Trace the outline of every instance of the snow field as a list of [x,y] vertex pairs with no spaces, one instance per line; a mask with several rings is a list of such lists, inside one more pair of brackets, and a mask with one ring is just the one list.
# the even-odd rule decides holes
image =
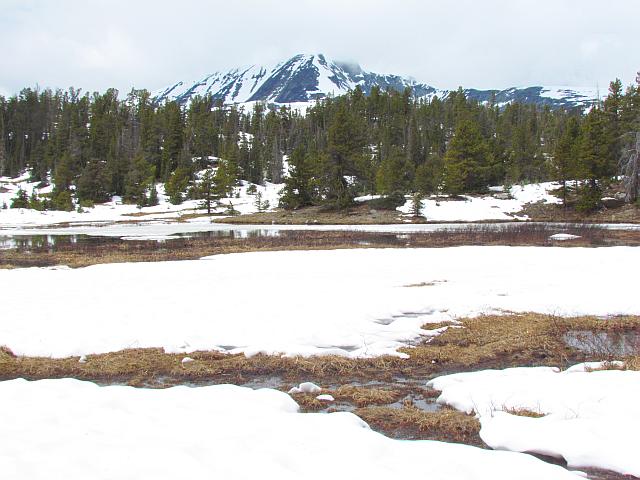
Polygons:
[[[85,208],[82,213],[75,211],[40,211],[29,209],[0,209],[0,228],[7,229],[36,226],[54,225],[60,223],[109,223],[135,220],[165,222],[179,220],[184,214],[207,213],[202,207],[202,200],[187,200],[178,205],[171,204],[166,196],[163,184],[157,184],[159,204],[155,206],[139,208],[135,205],[123,204],[121,197],[113,197],[111,201],[103,204],[97,204],[91,208]],[[234,190],[233,196],[219,200],[221,205],[213,209],[213,213],[223,213],[231,204],[240,214],[256,213],[255,199],[259,192],[262,196],[262,201],[269,201],[269,211],[278,206],[280,191],[284,185],[266,182],[265,185],[254,185],[256,193],[250,195],[247,191],[251,184],[243,180]],[[42,189],[37,188],[38,182],[29,182],[29,173],[15,179],[0,176],[0,185],[5,191],[0,190],[0,208],[5,203],[8,208],[21,187],[30,196],[34,190],[39,194],[49,193],[53,190],[50,185]],[[209,218],[204,219],[209,223]]]
[[428,441],[397,441],[374,432],[361,420],[351,413],[299,414],[297,405],[287,394],[270,389],[256,390],[228,385],[193,388],[177,387],[161,390],[138,389],[122,386],[99,387],[91,383],[68,379],[31,382],[19,379],[0,383],[0,397],[3,401],[0,418],[4,433],[0,438],[0,469],[7,480],[50,480],[53,471],[67,480],[118,480],[148,478],[159,480],[182,478],[286,479],[367,478],[372,479],[413,478],[417,472],[426,472],[433,480],[511,480],[515,478],[523,480],[568,480],[582,478],[575,474],[520,453],[490,451],[468,446]]
[[0,343],[20,355],[61,357],[109,352],[136,347],[163,347],[166,351],[187,353],[197,350],[218,350],[232,353],[302,355],[341,355],[354,358],[398,354],[397,349],[439,332],[422,330],[423,324],[478,314],[506,311],[532,311],[561,315],[607,315],[640,313],[634,269],[616,269],[615,281],[605,281],[615,265],[640,264],[640,249],[632,247],[589,248],[491,247],[459,247],[435,249],[390,249],[268,252],[221,255],[193,261],[94,265],[82,269],[39,268],[0,270],[0,291],[2,295],[2,319],[0,323]]
[[[528,204],[540,202],[551,204],[557,204],[562,201],[548,192],[559,187],[558,183],[548,182],[539,184],[517,185],[510,188],[509,193],[512,199],[500,199],[490,195],[480,197],[463,195],[464,200],[450,200],[446,198],[428,198],[421,201],[421,214],[430,221],[464,221],[499,220],[527,220],[527,215],[516,215]],[[405,214],[412,213],[413,200],[408,200],[404,206],[397,209]],[[493,190],[502,191],[502,187],[494,187]]]
[[[436,378],[427,384],[443,392],[437,401],[463,411],[478,412],[482,426],[480,436],[491,448],[523,452],[533,452],[565,459],[570,467],[579,468],[589,467],[606,469],[640,478],[640,458],[638,454],[637,433],[640,429],[640,415],[637,408],[640,403],[640,371],[606,370],[590,371],[582,364],[565,371],[547,367],[515,368],[455,374]],[[525,409],[545,415],[539,419],[515,415],[506,410]]]

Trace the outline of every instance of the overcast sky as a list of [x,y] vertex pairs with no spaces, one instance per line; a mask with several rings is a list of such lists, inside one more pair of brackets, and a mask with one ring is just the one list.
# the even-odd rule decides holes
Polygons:
[[281,61],[297,53],[325,53],[330,59],[357,61],[367,70],[411,76],[419,81],[443,88],[465,87],[490,88],[543,84],[550,85],[599,86],[605,92],[609,81],[618,76],[628,85],[640,68],[640,0],[213,0],[209,1],[183,0],[0,0],[0,93],[11,94],[26,86],[80,87],[86,90],[101,90],[113,86],[126,93],[132,86],[154,90],[183,79],[192,79],[232,67]]

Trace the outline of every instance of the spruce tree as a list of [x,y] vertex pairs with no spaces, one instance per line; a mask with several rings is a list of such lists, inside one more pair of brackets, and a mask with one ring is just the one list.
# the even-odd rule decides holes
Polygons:
[[16,192],[16,196],[12,199],[10,204],[11,208],[29,208],[29,197],[26,191],[21,188]]
[[77,181],[77,187],[76,192],[79,200],[100,203],[109,200],[109,191],[110,177],[107,169],[106,162],[94,159],[88,162]]
[[215,201],[219,199],[215,187],[215,174],[214,169],[210,168],[205,170],[201,178],[197,184],[198,195],[202,200],[202,207],[206,208],[207,214],[211,215],[212,206]]
[[178,167],[169,177],[169,178],[165,184],[165,192],[169,197],[169,201],[173,204],[180,204],[184,199],[184,192],[186,191],[189,184],[190,176],[189,171],[184,167]]
[[297,147],[291,154],[288,160],[289,164],[288,176],[284,180],[285,186],[280,201],[280,206],[286,209],[295,209],[306,206],[311,205],[313,201],[312,172],[309,163],[311,163],[311,157],[307,155],[302,147]]
[[125,194],[124,198],[125,202],[135,204],[141,207],[146,206],[148,201],[147,195],[147,191],[153,180],[154,176],[154,168],[146,160],[142,152],[139,152],[133,159],[129,167],[129,170],[125,179]]
[[486,188],[487,161],[489,152],[486,144],[480,133],[477,123],[469,119],[462,119],[459,124],[451,141],[444,158],[444,183],[446,191],[451,194],[456,195],[466,192],[477,192]]
[[6,159],[5,140],[4,117],[3,107],[4,103],[4,98],[0,96],[0,176],[4,176],[6,168]]
[[590,212],[599,207],[602,191],[602,184],[611,174],[608,155],[610,148],[608,141],[606,126],[606,119],[603,111],[595,106],[588,114],[582,127],[580,139],[578,173],[583,182],[578,191],[579,195],[577,209],[583,212]]
[[580,132],[579,123],[575,117],[570,117],[567,122],[556,146],[553,158],[552,165],[555,180],[561,183],[561,191],[563,206],[567,207],[568,187],[568,181],[576,177],[578,160],[578,143]]

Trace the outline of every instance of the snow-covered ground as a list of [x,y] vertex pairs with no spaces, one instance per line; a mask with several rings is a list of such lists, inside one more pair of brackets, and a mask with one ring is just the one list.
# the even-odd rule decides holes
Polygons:
[[223,255],[192,261],[96,265],[82,269],[46,268],[0,270],[0,290],[2,298],[1,342],[17,354],[61,357],[121,350],[132,347],[162,347],[171,352],[217,349],[230,352],[313,355],[334,354],[355,357],[394,354],[398,348],[416,341],[426,332],[420,328],[424,323],[496,311],[534,311],[566,315],[583,314],[604,315],[640,313],[635,269],[616,268],[615,279],[607,280],[615,266],[640,264],[640,249],[632,247],[589,248],[493,247],[459,247],[436,249],[391,249],[269,252]]
[[[537,184],[519,185],[512,186],[509,190],[510,199],[501,199],[491,195],[479,196],[462,196],[463,200],[457,200],[434,196],[423,200],[421,204],[421,213],[428,221],[464,221],[499,220],[527,220],[527,215],[519,214],[527,204],[542,202],[546,204],[557,204],[562,203],[560,199],[550,194],[552,190],[559,188],[559,184],[551,182]],[[408,200],[405,205],[397,209],[408,215],[413,211],[413,200]]]
[[[169,223],[174,222],[186,214],[193,214],[200,208],[199,212],[204,213],[201,201],[193,200],[186,201],[179,205],[172,205],[164,193],[164,186],[158,183],[159,206],[139,208],[134,205],[123,204],[121,198],[115,197],[109,202],[84,209],[82,213],[55,211],[39,211],[28,209],[0,209],[0,229],[16,229],[59,224],[108,224],[137,221],[141,223]],[[510,191],[511,199],[500,199],[490,195],[480,197],[464,196],[464,200],[450,200],[444,197],[434,197],[423,200],[421,211],[427,220],[443,222],[449,221],[526,220],[527,216],[517,215],[528,202],[560,203],[559,199],[551,195],[549,191],[558,186],[555,182],[511,187]],[[263,186],[256,184],[256,194],[248,194],[249,183],[243,181],[234,191],[234,195],[221,201],[221,206],[214,210],[215,213],[224,213],[231,204],[241,214],[253,213],[257,211],[255,201],[258,191],[262,196],[262,201],[268,201],[270,210],[277,207],[283,185],[267,183]],[[39,194],[51,193],[53,187],[49,185],[39,190],[37,182],[29,182],[29,172],[16,178],[0,177],[0,208],[4,205],[9,207],[19,188],[31,195],[34,191]],[[401,213],[410,214],[412,202],[408,200],[406,204],[398,209]],[[370,200],[381,196],[357,197],[356,201]],[[195,219],[195,223],[210,223],[209,219]],[[250,139],[247,133],[244,138]]]
[[287,394],[270,389],[256,390],[228,385],[193,388],[178,387],[162,390],[135,389],[123,386],[99,387],[91,383],[68,379],[31,382],[19,379],[0,383],[0,396],[4,405],[0,412],[0,471],[6,480],[48,480],[54,477],[68,480],[135,479],[173,480],[178,478],[285,479],[365,478],[369,479],[414,478],[419,471],[436,480],[540,480],[577,480],[579,475],[524,454],[485,450],[469,446],[431,441],[408,441],[393,440],[374,432],[361,420],[351,413],[297,414],[298,406]]
[[[482,426],[480,436],[491,448],[525,452],[533,452],[565,459],[570,467],[578,468],[595,467],[640,477],[640,460],[637,437],[640,426],[640,372],[612,370],[592,371],[581,364],[562,372],[555,368],[543,367],[483,371],[450,375],[434,379],[428,384],[443,392],[437,402],[448,404],[460,410],[479,413]],[[540,418],[518,416],[507,411],[525,409],[544,415]]]
[[[128,222],[135,220],[146,222],[153,221],[166,223],[178,220],[185,214],[205,213],[201,200],[188,200],[178,205],[171,204],[165,194],[163,184],[157,184],[159,204],[155,206],[139,208],[135,205],[123,204],[121,197],[113,197],[112,201],[89,208],[84,208],[82,214],[75,210],[70,212],[60,211],[39,211],[31,209],[12,208],[2,209],[3,205],[9,206],[20,188],[30,196],[34,191],[39,194],[51,193],[52,189],[50,185],[39,190],[37,182],[30,182],[28,172],[16,178],[0,177],[0,227],[4,229],[53,225],[63,223],[74,224]],[[248,190],[251,186],[248,182],[242,181],[239,186],[235,187],[233,196],[220,200],[220,206],[214,209],[213,213],[223,213],[231,206],[242,214],[257,212],[256,199],[259,192],[263,202],[268,201],[270,211],[278,206],[280,191],[284,185],[268,183],[264,185],[253,185],[255,193],[249,195]]]

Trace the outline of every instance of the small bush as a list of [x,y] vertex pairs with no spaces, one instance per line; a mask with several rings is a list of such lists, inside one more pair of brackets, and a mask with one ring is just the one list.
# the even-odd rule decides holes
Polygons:
[[391,194],[377,199],[371,200],[367,202],[370,207],[375,209],[384,210],[394,210],[399,207],[405,204],[406,200],[404,196],[401,192],[395,192]]

